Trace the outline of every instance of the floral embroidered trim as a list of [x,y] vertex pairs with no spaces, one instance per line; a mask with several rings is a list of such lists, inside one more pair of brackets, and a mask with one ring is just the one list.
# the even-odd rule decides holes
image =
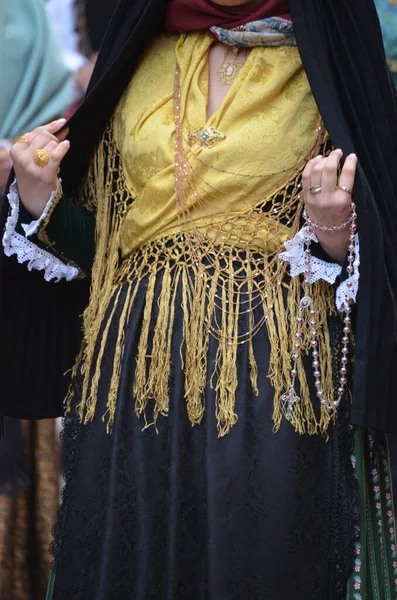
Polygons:
[[[290,276],[295,277],[305,273],[306,267],[304,262],[305,258],[305,238],[309,237],[312,242],[318,243],[318,239],[314,231],[307,233],[307,227],[303,227],[292,239],[284,243],[286,250],[279,255],[280,259],[290,264]],[[318,258],[312,256],[311,261],[311,266],[310,283],[312,284],[319,280],[323,280],[333,285],[342,272],[342,267],[336,263],[330,263]],[[359,266],[360,264],[358,235],[357,238],[355,251],[356,257],[354,264],[354,283],[353,287],[347,288],[347,281],[340,284],[336,291],[336,306],[339,311],[343,311],[346,297],[351,298],[355,303],[359,284]]]
[[44,250],[37,246],[29,240],[15,231],[18,222],[19,214],[19,194],[16,181],[14,181],[9,190],[8,199],[10,205],[11,211],[6,223],[5,230],[2,241],[5,255],[9,257],[16,255],[19,264],[28,263],[28,270],[39,270],[44,271],[44,279],[49,282],[54,280],[58,282],[63,279],[70,281],[79,277],[79,269],[72,265],[68,265],[64,263],[52,254]]
[[[397,593],[397,559],[396,536],[395,524],[393,507],[394,505],[388,451],[386,446],[379,446],[379,460],[376,460],[376,443],[373,435],[369,431],[368,438],[369,455],[371,460],[371,469],[370,473],[371,479],[373,499],[375,500],[376,514],[376,522],[378,530],[380,545],[383,546],[389,544],[393,561],[393,574],[394,592]],[[382,552],[382,561],[387,560]]]
[[[361,532],[359,524],[355,528],[354,559],[354,567],[353,584],[355,592],[354,591],[353,598],[355,600],[363,600],[361,591],[362,581],[362,561],[361,554],[362,548],[360,536]],[[352,455],[351,458],[352,465],[354,472],[355,472],[357,464],[357,460],[355,455]],[[355,479],[357,483],[357,478],[356,473],[354,473]]]
[[[391,555],[393,561],[392,565],[393,569],[393,573],[394,593],[397,593],[397,559],[396,536],[396,528],[394,510],[393,492],[389,457],[389,453],[387,447],[383,446],[380,449],[380,474],[381,478],[380,482],[383,486],[385,501],[383,516],[384,532],[385,532],[386,542],[390,545]],[[376,483],[376,473],[374,470],[372,473],[374,483]],[[373,445],[373,440],[370,436],[370,444]],[[377,512],[377,516],[379,516],[379,512]],[[376,508],[378,509],[378,504]]]

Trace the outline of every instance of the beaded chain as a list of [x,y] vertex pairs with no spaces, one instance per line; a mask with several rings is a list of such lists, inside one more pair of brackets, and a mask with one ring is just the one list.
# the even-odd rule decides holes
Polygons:
[[309,217],[305,209],[304,208],[303,215],[305,220],[307,225],[308,225],[312,228],[325,232],[334,232],[343,230],[347,228],[352,222],[354,217],[352,216],[356,213],[353,212],[349,219],[339,225],[327,226],[322,226],[312,221]]
[[[310,295],[311,267],[311,259],[312,255],[311,248],[311,235],[314,230],[313,224],[304,210],[304,216],[306,221],[305,250],[304,297],[301,299],[298,314],[296,318],[297,326],[296,338],[294,347],[293,362],[291,373],[292,383],[289,392],[283,395],[282,400],[286,408],[286,417],[289,421],[292,416],[293,405],[300,401],[296,389],[298,374],[297,368],[301,350],[302,327],[304,320],[304,313],[310,310],[311,341],[312,356],[313,360],[312,364],[317,397],[324,406],[331,410],[335,410],[340,406],[347,384],[347,370],[351,329],[351,299],[346,296],[343,311],[343,332],[339,379],[336,399],[331,402],[324,398],[319,358],[317,322],[317,313],[312,299]],[[351,203],[351,216],[347,222],[350,227],[350,232],[347,261],[348,265],[346,269],[348,274],[348,279],[346,284],[349,289],[353,287],[353,280],[355,253],[355,246],[357,231],[357,220],[356,205]],[[343,223],[343,228],[347,226]]]

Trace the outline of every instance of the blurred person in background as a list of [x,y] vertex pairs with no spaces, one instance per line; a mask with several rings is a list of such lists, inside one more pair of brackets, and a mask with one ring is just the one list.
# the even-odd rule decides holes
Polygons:
[[50,20],[52,28],[61,48],[63,57],[65,63],[74,74],[75,92],[75,96],[73,105],[78,104],[85,93],[95,64],[87,52],[83,50],[84,46],[77,23],[78,21],[77,16],[78,8],[75,0],[46,0],[46,7]]
[[77,82],[81,89],[86,92],[97,58],[100,47],[118,0],[75,0],[76,5],[77,25],[77,29],[79,40],[79,49],[87,58],[87,62],[79,71],[77,75]]
[[52,29],[61,49],[64,61],[71,71],[75,72],[85,64],[86,60],[86,56],[80,52],[80,43],[79,34],[77,30],[76,7],[76,0],[45,0],[45,4],[49,17]]
[[377,0],[376,2],[380,18],[388,64],[391,70],[394,80],[397,86],[397,0]]
[[73,99],[73,79],[70,69],[66,66],[58,48],[48,20],[43,0],[3,0],[0,4],[0,141],[0,188],[4,186],[11,165],[9,157],[6,152],[9,148],[12,141],[16,139],[24,132],[61,115]]
[[[59,503],[59,446],[53,419],[37,423],[28,423],[6,418],[4,438],[0,442],[0,600],[41,600],[45,594],[51,559],[48,549],[51,538],[51,529]],[[0,189],[5,186],[11,166],[8,150],[12,142],[25,132],[63,114],[73,97],[73,77],[69,68],[65,65],[51,29],[43,0],[0,0]]]
[[62,49],[65,62],[75,74],[75,100],[66,115],[70,117],[79,105],[85,94],[94,69],[101,42],[118,0],[47,0],[46,5],[54,31]]

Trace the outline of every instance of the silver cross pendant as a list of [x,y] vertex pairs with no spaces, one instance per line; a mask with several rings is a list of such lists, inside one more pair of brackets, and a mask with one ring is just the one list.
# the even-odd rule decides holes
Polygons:
[[280,398],[285,407],[285,417],[290,423],[292,420],[293,406],[300,402],[300,397],[296,393],[294,387],[290,387],[292,388]]

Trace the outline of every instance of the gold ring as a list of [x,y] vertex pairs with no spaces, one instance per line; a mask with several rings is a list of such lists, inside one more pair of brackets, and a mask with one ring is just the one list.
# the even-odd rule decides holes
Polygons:
[[345,187],[338,185],[337,184],[337,189],[341,189],[340,190],[345,192],[351,195],[353,194],[353,190],[346,187]]
[[309,188],[309,192],[314,195],[317,194],[321,193],[322,189],[322,187],[320,186],[310,186]]
[[42,168],[48,165],[48,164],[50,160],[50,155],[47,151],[42,149],[39,149],[35,151],[33,155],[33,159],[36,165]]
[[30,132],[28,132],[24,134],[17,140],[16,144],[17,143],[24,143],[29,144],[29,138]]

